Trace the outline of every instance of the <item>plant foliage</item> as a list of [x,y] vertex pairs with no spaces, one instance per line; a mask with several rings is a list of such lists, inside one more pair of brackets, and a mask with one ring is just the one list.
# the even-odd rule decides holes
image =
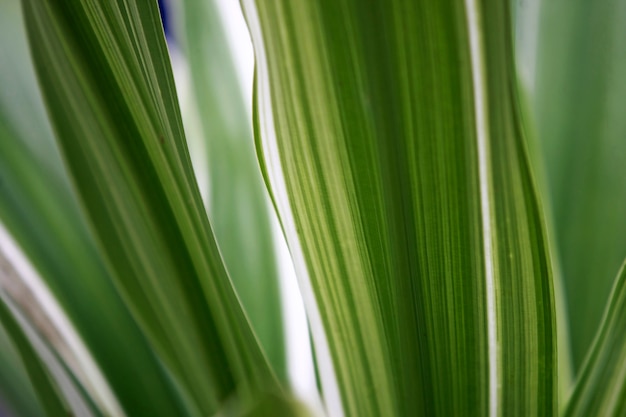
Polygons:
[[[12,416],[314,416],[618,416],[626,413],[626,274],[624,265],[614,281],[614,273],[624,257],[623,148],[624,119],[619,115],[622,89],[624,0],[518,3],[483,0],[294,0],[241,0],[256,56],[253,117],[247,114],[217,5],[210,0],[182,0],[174,5],[173,35],[187,65],[192,94],[179,96],[157,1],[139,0],[11,0],[0,3],[0,406],[6,403]],[[285,236],[308,314],[314,352],[322,408],[297,399],[288,378],[281,292],[272,226],[272,207]],[[203,145],[207,169],[192,164],[187,138]]]

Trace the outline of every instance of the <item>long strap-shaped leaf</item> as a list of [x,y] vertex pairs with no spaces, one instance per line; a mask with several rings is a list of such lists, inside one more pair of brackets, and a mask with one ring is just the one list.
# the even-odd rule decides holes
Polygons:
[[[16,302],[5,290],[5,285],[8,281],[20,279],[16,270],[0,248],[0,278],[3,282],[3,287],[0,291],[0,323],[20,359],[14,365],[21,368],[26,375],[38,400],[37,405],[50,417],[62,416],[72,414],[87,417],[99,417],[103,415],[97,408],[93,400],[72,374],[57,352],[44,341],[37,330],[50,331],[42,328],[48,323],[36,323],[43,327],[36,330],[34,326],[18,307]],[[30,305],[23,306],[30,309]]]
[[43,409],[49,417],[62,416],[67,414],[67,410],[59,391],[52,381],[39,357],[5,303],[4,299],[0,299],[0,322],[12,340],[20,356],[25,369],[32,383],[38,398]]
[[565,416],[600,417],[622,416],[626,414],[626,330],[626,267],[624,263],[619,272],[611,292],[610,301],[605,310],[601,326],[597,333],[588,355],[583,363],[573,392],[568,402]]
[[21,359],[18,352],[16,352],[11,338],[2,328],[0,331],[0,394],[3,398],[3,402],[1,410],[10,410],[11,415],[24,415],[36,417],[41,417],[45,415],[27,374],[21,363]]
[[[119,296],[89,233],[64,171],[43,106],[30,59],[19,0],[4,0],[0,6],[0,91],[0,219],[15,239],[63,308],[103,373],[122,407],[130,415],[147,414],[153,416],[181,415],[183,412],[169,378],[146,342],[142,333]],[[125,343],[113,343],[121,339]],[[136,382],[139,374],[141,383]]]
[[[50,371],[43,362],[21,324],[17,312],[10,298],[5,291],[5,288],[0,288],[0,326],[2,330],[2,336],[9,340],[2,340],[13,346],[13,351],[19,356],[18,363],[13,364],[19,373],[25,373],[32,385],[32,389],[39,403],[31,405],[38,411],[42,411],[50,417],[66,415],[70,409],[66,404],[60,389]],[[4,283],[19,279],[16,270],[0,248],[0,280]],[[30,393],[24,391],[24,396]]]
[[193,175],[181,125],[168,58],[156,2],[125,0],[112,1],[76,0],[69,3],[58,1],[24,0],[25,17],[36,69],[61,150],[100,247],[103,251],[126,300],[190,404],[195,404],[202,415],[213,414],[221,401],[238,386],[243,396],[260,387],[275,387],[274,379],[238,302],[216,246]]
[[[490,1],[256,1],[243,1],[257,55],[259,153],[307,297],[313,294],[320,310],[309,300],[313,328],[323,323],[345,414],[352,416],[551,415],[555,409],[555,338],[552,285],[543,222],[529,166],[518,113],[508,2]],[[314,336],[322,350],[326,347],[319,330]]]
[[[521,111],[525,129],[531,163],[537,184],[539,195],[543,196],[544,208],[548,233],[548,239],[552,248],[556,248],[556,239],[555,222],[550,206],[551,202],[543,156],[537,133],[535,114],[542,112],[537,112],[531,103],[535,87],[537,67],[538,32],[539,18],[541,6],[545,3],[540,0],[515,0],[515,23],[516,29],[515,50]],[[567,308],[564,279],[557,250],[555,250],[555,256],[551,257],[554,273],[553,280],[555,299],[558,357],[558,388],[559,410],[563,407],[570,392],[573,380],[572,358],[570,332],[570,326]],[[555,13],[552,18],[558,18]]]

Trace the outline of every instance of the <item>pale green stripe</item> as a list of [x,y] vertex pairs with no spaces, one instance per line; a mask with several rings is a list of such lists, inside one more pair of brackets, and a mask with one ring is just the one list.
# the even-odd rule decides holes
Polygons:
[[496,410],[499,415],[552,415],[556,409],[554,308],[550,264],[543,220],[528,160],[516,96],[508,3],[478,2],[484,64],[487,176],[490,183],[489,225],[482,224],[481,180],[469,35],[465,5],[459,2],[345,1],[244,2],[257,56],[259,129],[257,148],[298,269],[306,297],[315,297],[331,355],[344,413],[349,416],[462,415],[488,415],[490,408],[490,369],[485,242],[491,239],[497,346],[499,353]]
[[199,415],[211,415],[236,389],[241,396],[253,396],[258,390],[280,389],[243,312],[224,267],[195,182],[182,128],[171,70],[156,3],[127,0],[104,2],[89,0],[78,1],[70,7],[60,3],[30,0],[24,3],[26,21],[37,73],[60,148],[95,237],[120,291],[170,376],[189,411]]

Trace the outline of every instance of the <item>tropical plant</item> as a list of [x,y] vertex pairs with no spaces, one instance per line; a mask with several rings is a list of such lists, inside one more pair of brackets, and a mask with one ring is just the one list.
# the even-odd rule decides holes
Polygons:
[[[0,403],[10,415],[39,416],[500,416],[626,416],[626,270],[618,268],[626,254],[626,119],[621,115],[626,99],[626,1],[373,0],[241,0],[254,48],[256,62],[252,116],[248,115],[218,10],[212,0],[181,0],[171,3],[173,35],[188,67],[189,93],[179,98],[169,55],[159,8],[154,0],[3,0],[0,9]],[[277,213],[306,307],[314,358],[320,404],[294,394],[286,360],[283,311],[272,214]]]

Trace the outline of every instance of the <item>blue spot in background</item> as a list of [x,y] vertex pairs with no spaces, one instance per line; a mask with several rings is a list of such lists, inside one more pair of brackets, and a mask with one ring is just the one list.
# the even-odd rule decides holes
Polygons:
[[162,23],[164,30],[168,43],[169,43],[174,41],[173,37],[173,33],[171,32],[170,19],[170,15],[168,11],[168,4],[167,0],[158,0],[158,4],[160,12],[161,18]]

